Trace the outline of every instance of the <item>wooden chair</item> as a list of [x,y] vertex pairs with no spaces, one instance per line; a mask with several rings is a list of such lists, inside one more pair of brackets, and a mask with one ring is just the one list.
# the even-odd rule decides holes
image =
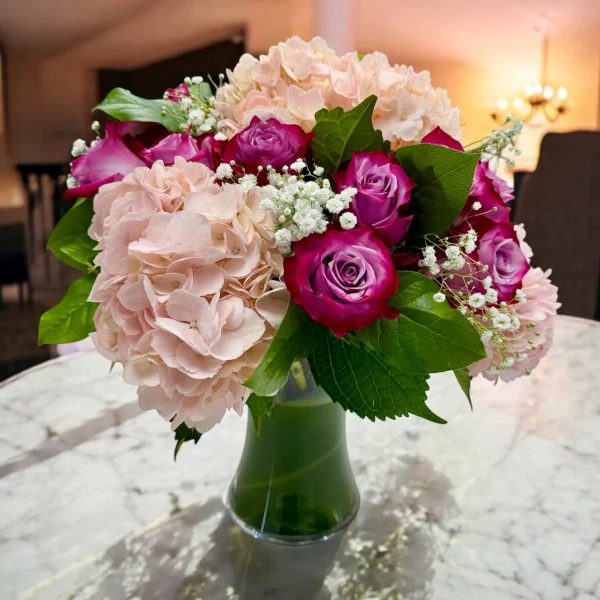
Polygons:
[[600,284],[600,131],[579,131],[567,133],[549,133],[543,138],[537,170],[527,176],[517,197],[514,221],[525,225],[527,232],[527,240],[534,249],[533,265],[544,269],[553,268],[552,280],[559,288],[559,300],[562,304],[561,313],[588,318],[600,318],[599,296]]

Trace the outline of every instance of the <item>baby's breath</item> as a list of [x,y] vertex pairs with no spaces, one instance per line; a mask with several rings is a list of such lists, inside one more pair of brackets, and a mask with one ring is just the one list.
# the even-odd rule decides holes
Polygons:
[[[432,296],[435,302],[447,301],[469,320],[486,346],[494,348],[495,352],[489,352],[489,356],[499,356],[491,365],[490,372],[495,373],[512,367],[515,363],[526,360],[528,354],[516,349],[517,345],[513,343],[513,337],[535,327],[534,323],[522,323],[515,313],[514,307],[517,303],[526,301],[522,290],[517,290],[513,299],[509,302],[499,301],[498,292],[493,287],[492,277],[487,274],[488,268],[477,260],[474,251],[477,247],[477,233],[471,228],[467,233],[442,238],[426,236],[427,246],[421,249],[422,257],[418,265],[440,285],[440,291]],[[532,339],[527,342],[531,350],[535,349],[535,333],[532,331]]]
[[356,224],[356,216],[342,212],[347,210],[357,190],[353,188],[348,188],[337,194],[331,190],[330,182],[315,174],[324,172],[321,167],[315,166],[312,173],[304,161],[298,160],[288,167],[283,167],[281,174],[271,167],[267,167],[268,175],[268,184],[263,189],[266,197],[261,201],[260,208],[273,214],[275,225],[275,239],[282,253],[289,254],[292,249],[292,244],[314,233],[324,233],[329,223],[338,215],[340,224],[343,229],[352,229]]

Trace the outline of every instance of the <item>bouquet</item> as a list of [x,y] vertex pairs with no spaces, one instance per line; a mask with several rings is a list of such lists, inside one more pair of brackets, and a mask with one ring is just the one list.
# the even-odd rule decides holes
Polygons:
[[49,238],[49,248],[61,261],[84,272],[57,306],[42,315],[40,343],[69,343],[90,335],[100,353],[124,367],[124,381],[137,386],[141,409],[154,409],[170,423],[180,444],[210,430],[232,409],[241,415],[246,403],[257,421],[270,412],[274,397],[296,362],[307,358],[316,381],[342,408],[373,420],[415,415],[437,423],[446,422],[426,405],[429,374],[452,370],[469,399],[471,377],[509,381],[532,371],[551,346],[558,294],[547,273],[531,266],[524,228],[509,221],[511,190],[490,166],[513,147],[521,123],[512,123],[466,150],[460,143],[460,116],[443,89],[432,87],[428,73],[390,64],[382,53],[337,55],[318,37],[307,43],[294,37],[257,59],[247,54],[216,83],[192,76],[157,100],[140,99],[124,89],[115,89],[95,108],[111,118],[90,144],[76,140],[67,196],[75,202]]

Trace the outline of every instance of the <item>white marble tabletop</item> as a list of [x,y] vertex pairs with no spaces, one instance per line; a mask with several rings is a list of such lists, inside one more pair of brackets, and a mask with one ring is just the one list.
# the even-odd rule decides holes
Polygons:
[[348,417],[349,449],[363,501],[358,517],[346,536],[331,543],[294,550],[261,545],[245,537],[227,518],[222,501],[235,469],[244,439],[245,421],[233,415],[194,446],[185,444],[174,464],[172,432],[156,413],[142,413],[136,405],[135,390],[122,382],[119,371],[108,372],[109,362],[90,351],[49,361],[0,385],[0,599],[71,600],[254,600],[262,598],[293,600],[420,600],[592,600],[600,598],[600,324],[564,316],[559,318],[554,349],[533,374],[509,385],[475,381],[473,414],[452,376],[437,376],[432,379],[431,407],[450,421],[442,427],[414,418],[375,423]]

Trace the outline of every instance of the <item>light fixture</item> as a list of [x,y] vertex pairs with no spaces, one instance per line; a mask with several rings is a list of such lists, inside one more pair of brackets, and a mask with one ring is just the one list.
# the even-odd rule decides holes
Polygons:
[[543,115],[547,121],[553,122],[566,112],[568,93],[565,87],[560,87],[556,90],[548,84],[546,76],[548,52],[548,38],[544,36],[542,42],[542,56],[540,78],[538,82],[525,85],[522,95],[516,97],[509,102],[506,98],[498,98],[496,108],[491,113],[492,118],[499,124],[505,124],[508,115],[525,122],[529,121],[536,115]]

